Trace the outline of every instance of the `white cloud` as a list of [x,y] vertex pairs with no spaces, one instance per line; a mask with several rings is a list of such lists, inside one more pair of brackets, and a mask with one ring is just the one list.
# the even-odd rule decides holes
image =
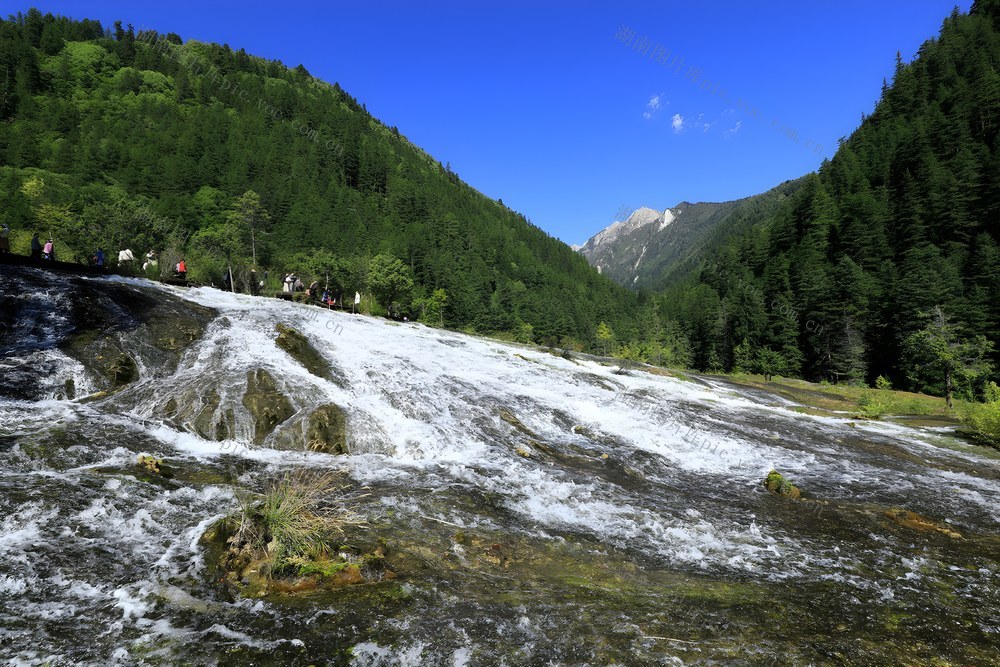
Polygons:
[[738,120],[733,128],[726,131],[726,136],[732,136],[739,132],[742,126],[742,120]]
[[643,113],[643,117],[647,120],[653,118],[658,111],[665,105],[670,103],[662,100],[662,94],[653,94],[647,102],[646,109]]
[[675,113],[672,118],[671,124],[675,133],[680,133],[684,128],[684,119],[682,115],[678,113]]
[[709,129],[719,120],[713,121],[710,123],[704,121],[704,114],[700,113],[695,121],[690,125],[697,129],[701,129],[703,133],[707,133]]

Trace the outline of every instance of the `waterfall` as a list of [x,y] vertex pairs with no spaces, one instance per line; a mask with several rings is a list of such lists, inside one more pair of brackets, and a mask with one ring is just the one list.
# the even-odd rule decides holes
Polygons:
[[[998,660],[1000,478],[997,453],[965,444],[949,430],[860,421],[848,414],[804,415],[793,402],[718,379],[633,371],[624,373],[597,360],[426,327],[217,291],[170,287],[133,279],[67,276],[0,266],[0,651],[15,664],[234,664],[245,660],[280,664],[670,664],[780,659],[797,665],[824,660],[812,638],[829,635],[878,664],[892,664],[894,637],[959,662]],[[344,470],[368,527],[344,540],[385,540],[400,577],[297,601],[235,598],[209,578],[201,533],[284,470]],[[900,507],[950,527],[963,537],[911,531],[886,516]],[[799,502],[768,493],[760,482],[774,468],[793,479],[805,494]],[[151,479],[135,472],[139,453],[161,457],[177,471],[172,479]],[[308,358],[277,344],[282,325],[314,356]]]

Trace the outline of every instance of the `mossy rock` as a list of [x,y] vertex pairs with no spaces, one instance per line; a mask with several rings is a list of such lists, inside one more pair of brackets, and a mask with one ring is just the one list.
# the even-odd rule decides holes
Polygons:
[[220,398],[216,390],[212,388],[202,399],[200,408],[192,421],[193,428],[197,434],[204,438],[220,441],[229,438],[235,432],[235,418],[231,410],[226,410],[220,416],[218,410],[220,403]]
[[163,459],[157,458],[151,455],[145,454],[141,454],[137,456],[136,465],[145,473],[162,476],[170,479],[173,475],[170,469],[164,463]]
[[231,516],[215,522],[202,535],[199,541],[206,552],[207,571],[213,581],[226,584],[235,594],[248,598],[267,597],[278,602],[283,597],[295,596],[321,590],[332,590],[348,586],[371,584],[394,579],[396,574],[386,561],[387,550],[383,542],[368,554],[349,547],[343,547],[335,553],[293,558],[277,567],[271,557],[253,553],[250,549],[237,543],[236,530],[238,518]]
[[539,437],[521,422],[511,411],[505,408],[501,408],[499,411],[499,415],[502,420],[510,425],[523,434],[536,439]]
[[308,450],[331,454],[348,454],[346,431],[347,422],[345,412],[338,406],[334,404],[326,404],[317,408],[309,415],[306,441]]
[[64,348],[65,352],[104,380],[109,391],[116,391],[133,382],[139,378],[139,370],[135,359],[121,348],[119,342],[110,336],[99,337],[92,334],[83,334],[72,339]]
[[247,372],[247,387],[243,397],[243,404],[250,413],[254,421],[254,444],[261,444],[273,432],[276,427],[291,417],[295,412],[288,398],[278,390],[277,385],[273,377],[265,369],[256,369]]
[[932,521],[914,512],[899,508],[893,508],[884,512],[884,515],[899,525],[914,530],[925,532],[936,532],[953,539],[964,539],[960,533],[940,523]]
[[773,470],[769,472],[763,483],[765,487],[769,491],[776,494],[786,496],[793,499],[799,499],[801,496],[801,491],[793,484],[785,479],[781,474]]
[[181,307],[170,302],[160,305],[160,312],[155,312],[155,316],[148,318],[145,323],[148,329],[151,344],[156,348],[163,351],[174,352],[181,351],[202,337],[207,323],[215,314],[214,310],[186,302]]
[[290,355],[311,373],[321,378],[340,384],[342,381],[336,377],[329,362],[315,349],[304,335],[295,329],[279,322],[275,327],[278,334],[275,342],[279,347]]

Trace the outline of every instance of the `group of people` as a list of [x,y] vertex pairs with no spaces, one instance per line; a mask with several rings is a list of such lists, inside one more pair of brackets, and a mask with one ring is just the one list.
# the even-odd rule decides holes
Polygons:
[[307,288],[299,276],[293,273],[287,273],[283,279],[282,284],[282,293],[296,293],[303,292],[306,299],[312,301],[317,301],[332,307],[336,305],[336,297],[334,293],[328,289],[321,290],[320,286],[318,281],[313,281]]
[[282,289],[283,293],[288,293],[301,292],[305,290],[305,286],[301,279],[293,273],[287,273],[283,279],[283,287]]
[[54,248],[54,241],[50,237],[47,242],[42,245],[38,232],[33,234],[31,241],[31,258],[34,260],[55,261],[56,259]]
[[[31,259],[38,261],[56,261],[56,256],[53,238],[49,238],[43,245],[39,235],[36,231],[31,238]],[[0,254],[10,253],[10,227],[6,224],[0,224]],[[97,267],[105,267],[107,261],[106,252],[99,246],[88,258],[89,265]],[[130,266],[136,260],[131,249],[126,248],[118,252],[118,264],[120,268]],[[151,249],[146,253],[144,262],[141,267],[143,272],[158,266],[158,257],[156,252]],[[175,266],[175,277],[186,281],[186,264],[183,256]]]

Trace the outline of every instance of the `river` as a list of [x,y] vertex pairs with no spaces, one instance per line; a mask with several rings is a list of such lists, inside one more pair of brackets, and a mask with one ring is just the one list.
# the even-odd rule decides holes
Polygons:
[[[1000,664],[1000,470],[997,453],[962,442],[948,429],[805,415],[787,401],[710,377],[671,377],[453,332],[208,289],[182,289],[134,279],[67,276],[0,266],[0,656],[12,665],[619,665]],[[258,492],[285,471],[343,470],[350,506],[368,522],[344,541],[387,544],[396,579],[307,595],[253,599],[236,596],[213,578],[200,537],[213,522],[237,509],[239,495]],[[300,434],[311,407],[333,403],[347,414],[347,455],[307,452]],[[266,434],[244,400],[249,374],[264,369],[292,414]],[[277,323],[301,331],[330,367],[321,378],[275,344]],[[799,501],[767,492],[761,481],[775,468],[804,491]],[[144,452],[162,458],[177,472],[168,480],[137,473],[135,458]],[[886,516],[894,508],[917,513],[942,530],[914,530]]]

